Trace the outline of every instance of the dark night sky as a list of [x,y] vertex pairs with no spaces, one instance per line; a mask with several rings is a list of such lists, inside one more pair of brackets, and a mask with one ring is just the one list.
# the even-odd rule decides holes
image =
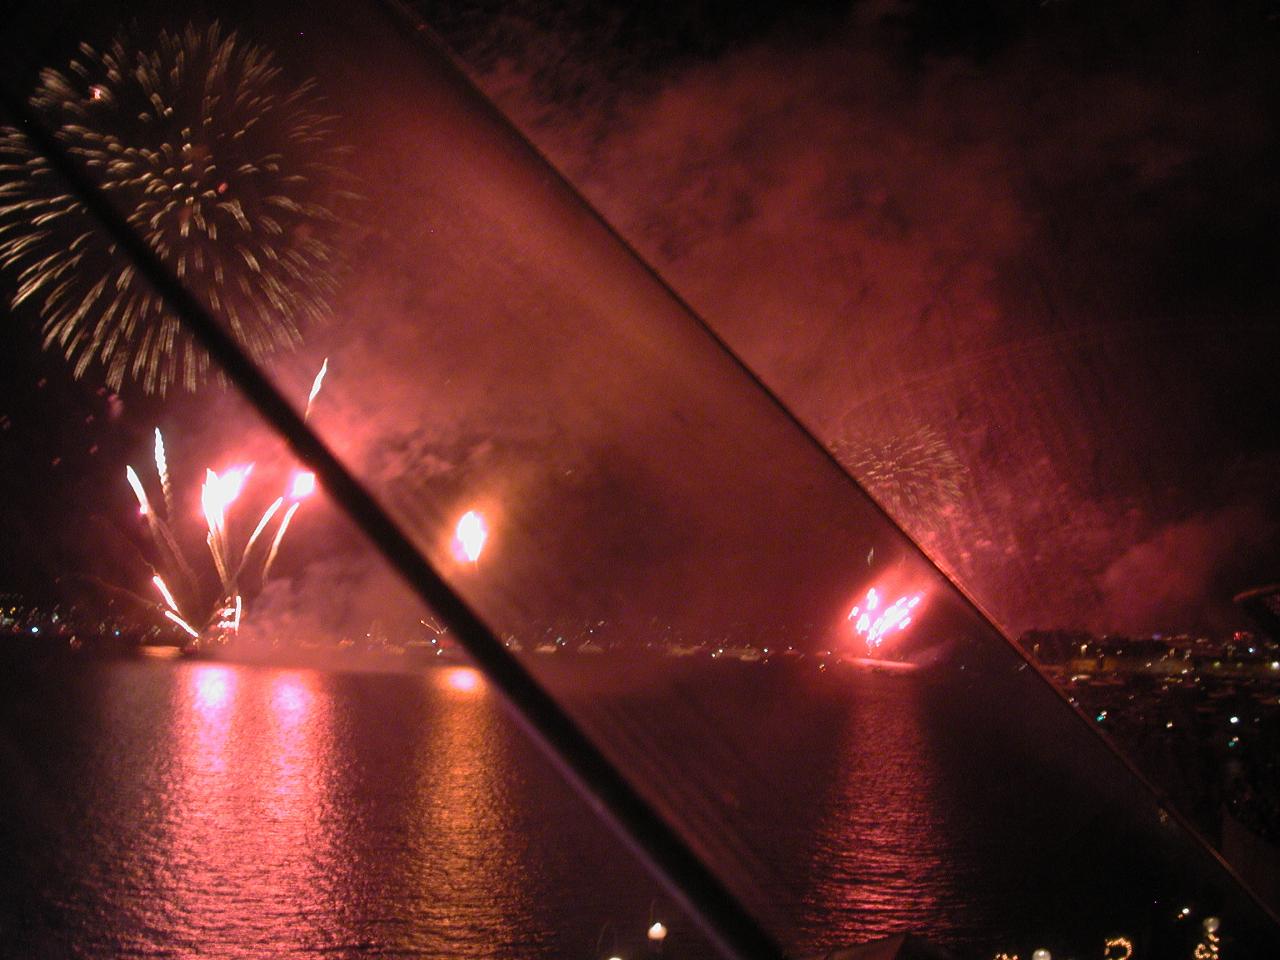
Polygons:
[[[1280,15],[1274,5],[1064,3],[693,5],[665,17],[635,4],[573,5],[551,17],[538,5],[507,5],[507,15],[480,24],[446,4],[426,4],[486,89],[550,158],[800,415],[825,443],[872,452],[889,437],[940,436],[959,463],[959,498],[903,513],[906,527],[1008,625],[1062,624],[1141,629],[1227,623],[1229,596],[1250,582],[1274,579],[1280,569],[1278,392],[1270,361],[1277,348],[1277,73]],[[873,485],[891,507],[902,500],[893,484]]]
[[[1075,626],[1148,630],[1237,624],[1232,593],[1280,575],[1278,327],[1277,106],[1280,22],[1273,4],[965,4],[853,4],[427,3],[416,5],[511,120],[854,471],[879,463],[869,485],[923,545],[1008,627]],[[4,578],[28,590],[110,548],[80,518],[128,509],[121,463],[146,460],[150,427],[159,422],[206,436],[223,401],[112,399],[89,380],[71,384],[65,363],[40,353],[30,317],[6,323],[0,465],[3,470]],[[491,457],[478,427],[453,423],[434,456],[457,474]],[[289,38],[283,60],[307,62],[307,38]],[[611,480],[591,479],[593,496],[607,497]]]

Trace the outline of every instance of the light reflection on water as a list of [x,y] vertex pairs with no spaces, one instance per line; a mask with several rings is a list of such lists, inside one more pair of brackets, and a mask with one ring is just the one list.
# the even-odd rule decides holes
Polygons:
[[891,933],[937,929],[939,917],[947,916],[953,924],[964,908],[955,867],[958,852],[950,843],[939,757],[923,717],[921,698],[902,694],[912,688],[893,683],[883,686],[862,685],[836,735],[837,773],[817,805],[824,813],[813,839],[812,885],[804,901],[809,913],[806,925],[813,929],[838,928],[850,940],[862,940]]
[[[353,674],[185,662],[69,662],[54,669],[0,678],[0,770],[13,786],[0,794],[0,853],[13,867],[0,877],[0,955],[33,958],[146,956],[205,957],[590,957],[598,940],[638,957],[657,888],[539,757],[480,674],[466,668],[433,668],[418,674]],[[1030,838],[1049,833],[1067,854],[1083,850],[1093,814],[1059,786],[1026,806],[1032,757],[1004,756],[970,702],[949,703],[953,690],[930,689],[908,678],[868,676],[835,681],[716,667],[709,674],[656,685],[566,675],[581,713],[625,755],[627,769],[656,792],[733,881],[763,893],[753,902],[801,955],[909,929],[954,944],[978,944],[1015,920],[1041,930],[1058,912],[1025,883]],[[670,931],[668,956],[705,957],[686,921],[660,906]],[[975,782],[974,745],[1001,783]],[[1078,869],[1058,855],[1055,870]]]
[[495,699],[479,672],[469,667],[448,667],[426,673],[427,684],[437,696],[429,734],[420,741],[414,760],[414,804],[408,839],[419,918],[407,945],[427,956],[521,955],[537,925],[529,898],[528,873],[519,849],[513,799],[504,779],[518,759],[507,754],[499,728],[506,718],[499,715]]
[[159,859],[166,867],[158,876],[147,925],[193,950],[229,956],[259,956],[267,943],[278,956],[300,955],[343,939],[341,912],[330,909],[343,893],[333,888],[340,856],[329,794],[333,760],[332,703],[319,674],[308,671],[252,671],[224,665],[196,664],[179,667],[167,725],[156,732],[174,753],[169,776],[155,787],[166,811]]

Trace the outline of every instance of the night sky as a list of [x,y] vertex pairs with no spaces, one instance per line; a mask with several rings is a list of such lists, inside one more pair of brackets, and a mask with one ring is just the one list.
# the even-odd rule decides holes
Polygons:
[[[1277,75],[1280,11],[1273,5],[1059,3],[690,5],[663,16],[640,4],[574,4],[552,16],[537,4],[505,5],[506,15],[485,20],[446,4],[424,5],[488,91],[528,135],[809,425],[855,468],[920,436],[943,442],[959,496],[926,497],[898,512],[906,527],[1006,624],[1149,630],[1236,623],[1228,598],[1249,583],[1274,580],[1280,567],[1277,347]],[[892,510],[904,500],[894,481],[869,484]]]
[[[669,11],[639,3],[419,3],[417,7],[499,108],[811,429],[1004,626],[1147,630],[1240,626],[1233,593],[1280,577],[1280,388],[1273,372],[1280,343],[1276,164],[1280,7],[1261,5],[970,4],[961,16],[944,4],[682,4]],[[130,510],[122,463],[146,463],[152,426],[162,425],[188,453],[227,444],[219,429],[244,413],[214,385],[196,398],[149,399],[126,386],[119,397],[39,348],[38,321],[19,310],[4,323],[0,449],[5,540],[0,581],[38,595],[57,577],[119,565],[120,516]],[[417,457],[425,488],[451,506],[471,478],[498,470],[525,496],[552,474],[577,503],[601,505],[663,481],[663,471],[615,455],[606,469],[570,443],[546,446],[565,424],[549,412],[489,410],[482,379],[440,390],[449,400],[410,429],[358,452],[370,470],[394,455]],[[400,387],[351,381],[374,366],[348,321],[319,335],[278,371],[293,390],[304,389],[321,356],[338,350],[327,427],[340,431]],[[402,239],[364,223],[342,307],[408,316],[426,299],[390,268]],[[356,555],[325,549],[322,562],[295,555],[284,565],[298,596],[330,594],[338,581],[363,598],[393,590]],[[244,19],[292,70],[321,75],[321,90],[340,104],[354,67],[327,74],[324,51],[259,8]],[[598,539],[588,564],[605,566],[616,552],[660,558],[683,550],[679,530],[646,534],[619,520]],[[486,331],[475,326],[424,333],[435,356],[474,348]],[[366,149],[352,165],[385,190],[402,156]],[[29,56],[65,62],[66,30],[47,24]],[[433,108],[408,96],[394,104],[411,131]],[[341,543],[332,517],[299,534]],[[515,370],[512,354],[491,347],[491,370]],[[427,362],[417,375],[446,383],[445,365]]]

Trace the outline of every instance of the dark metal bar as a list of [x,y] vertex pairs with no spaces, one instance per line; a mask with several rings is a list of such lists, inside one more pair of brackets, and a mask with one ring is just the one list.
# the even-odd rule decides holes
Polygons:
[[268,378],[141,239],[20,98],[0,82],[0,105],[13,117],[20,129],[108,234],[262,416],[317,475],[326,492],[342,508],[419,597],[446,621],[470,656],[499,689],[531,735],[594,811],[612,827],[724,955],[739,960],[783,960],[782,948],[663,818],[653,809],[430,564],[366,488],[310,428]]

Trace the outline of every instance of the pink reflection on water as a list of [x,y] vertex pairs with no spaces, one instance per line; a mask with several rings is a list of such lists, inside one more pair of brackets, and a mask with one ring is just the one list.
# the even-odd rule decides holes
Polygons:
[[332,822],[326,815],[335,761],[330,698],[319,689],[324,677],[314,672],[271,670],[199,663],[184,671],[171,717],[175,753],[172,773],[165,790],[164,911],[179,935],[199,945],[201,955],[236,957],[293,955],[335,942],[343,933],[325,928],[339,922],[342,912],[333,908],[342,874]]
[[272,703],[277,721],[292,726],[303,722],[314,698],[308,684],[309,679],[314,683],[314,674],[304,675],[293,673],[280,673],[273,681]]
[[233,691],[235,677],[229,668],[219,666],[201,665],[194,668],[192,675],[194,690],[193,701],[196,708],[205,718],[211,719],[220,714],[227,705]]
[[927,721],[924,699],[929,689],[913,679],[867,672],[853,677],[845,720],[835,734],[841,740],[839,773],[830,784],[826,796],[814,798],[825,814],[814,839],[814,854],[803,904],[808,929],[824,932],[825,940],[805,945],[810,949],[864,940],[890,933],[925,930],[948,931],[965,923],[963,887],[949,839],[953,830],[941,799],[943,771]]

